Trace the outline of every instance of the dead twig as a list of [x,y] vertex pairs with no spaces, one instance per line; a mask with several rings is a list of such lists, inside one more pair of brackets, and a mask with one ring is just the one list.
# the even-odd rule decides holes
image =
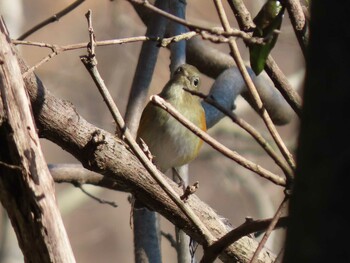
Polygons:
[[[295,169],[295,162],[293,156],[285,145],[269,115],[252,80],[248,73],[245,65],[238,49],[237,42],[233,39],[229,40],[229,45],[231,52],[231,54],[235,61],[238,67],[242,74],[243,79],[246,83],[247,87],[251,94],[256,105],[260,115],[265,123],[266,126],[274,140],[275,140],[276,144],[284,157],[292,169]],[[221,1],[222,0],[214,0],[215,5],[217,9],[221,22],[226,32],[230,32],[231,28]]]
[[[184,40],[188,40],[197,35],[197,32],[191,31],[186,33],[166,38],[154,37],[140,36],[109,40],[97,41],[95,39],[95,47],[114,45],[130,43],[138,42],[153,41],[158,42],[161,47],[166,47],[172,43],[177,42]],[[80,49],[87,48],[90,42],[86,42],[60,46],[60,45],[38,42],[19,40],[12,40],[12,43],[17,45],[36,46],[36,47],[49,48],[53,52],[46,56],[23,74],[24,79],[29,74],[48,61],[57,55],[63,52],[75,50]]]
[[[265,231],[271,224],[274,219],[254,220],[251,218],[246,218],[245,222],[228,233],[222,237],[212,245],[206,248],[203,256],[200,263],[210,263],[214,261],[224,249],[238,240],[242,237],[256,232]],[[274,228],[287,227],[288,217],[280,217],[277,222],[274,226]]]
[[290,182],[292,181],[294,176],[294,172],[276,153],[270,145],[256,129],[248,123],[241,118],[240,118],[234,113],[221,106],[214,98],[205,95],[199,92],[196,92],[188,89],[184,89],[194,95],[201,97],[204,101],[213,106],[223,113],[228,117],[235,123],[251,135],[259,144],[269,155],[283,171],[288,178]]
[[278,221],[281,217],[283,211],[287,204],[287,202],[289,199],[288,195],[286,195],[284,199],[280,205],[274,216],[269,225],[265,233],[256,250],[251,260],[250,259],[250,263],[256,263],[258,259],[258,257],[265,244],[271,233],[274,229]]
[[165,110],[186,127],[208,144],[215,149],[227,157],[235,161],[239,164],[248,169],[269,180],[277,185],[286,186],[286,182],[284,178],[271,172],[260,166],[248,160],[240,155],[236,152],[229,149],[225,146],[220,143],[205,132],[200,129],[181,115],[173,106],[157,95],[153,95],[150,99],[154,104],[160,107]]
[[[299,95],[291,86],[287,78],[278,66],[270,54],[266,62],[265,70],[270,77],[273,82],[282,95],[291,106],[297,115],[300,117],[301,115],[302,101]],[[244,4],[243,0],[228,0],[229,4],[231,7],[238,23],[241,29],[246,31],[250,31],[256,27],[251,17],[249,12]]]
[[221,28],[214,27],[216,28],[207,27],[200,25],[188,22],[188,21],[180,18],[162,10],[149,3],[149,1],[145,0],[127,0],[133,4],[137,4],[142,5],[150,10],[167,18],[173,21],[183,25],[187,27],[191,30],[193,30],[197,32],[201,32],[205,31],[211,34],[216,35],[220,35],[226,37],[237,37],[242,39],[248,43],[256,43],[261,44],[265,43],[263,38],[259,38],[253,37],[249,34],[243,31],[236,29],[231,29],[230,31],[226,31]]
[[49,24],[57,21],[64,16],[73,10],[86,0],[77,0],[67,7],[61,11],[55,14],[49,18],[41,22],[26,32],[21,35],[22,36],[18,37],[18,40],[23,40],[32,34]]

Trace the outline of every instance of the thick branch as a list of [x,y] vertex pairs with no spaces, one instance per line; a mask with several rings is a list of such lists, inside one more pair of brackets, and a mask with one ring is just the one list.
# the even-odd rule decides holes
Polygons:
[[17,236],[18,241],[27,263],[55,262],[60,263],[74,263],[75,259],[69,242],[55,198],[54,184],[44,159],[40,144],[26,91],[25,92],[21,71],[4,26],[0,20],[0,102],[0,146],[0,199],[8,214]]

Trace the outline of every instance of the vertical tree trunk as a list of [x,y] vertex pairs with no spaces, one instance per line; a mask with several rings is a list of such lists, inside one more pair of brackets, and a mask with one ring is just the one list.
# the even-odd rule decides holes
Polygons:
[[350,32],[348,26],[348,18],[350,11],[350,2],[342,1],[335,3],[325,0],[312,1],[310,37],[307,66],[307,75],[304,96],[304,107],[302,117],[300,136],[300,143],[297,155],[298,168],[295,186],[290,204],[291,221],[287,234],[285,257],[285,262],[350,262],[350,252],[347,241],[350,233],[350,229],[348,220],[349,192],[350,178],[349,173],[350,147],[349,132],[347,126],[350,122],[349,107],[350,98],[349,69],[350,54],[349,49]]
[[56,262],[61,263],[74,263],[75,259],[57,206],[54,193],[54,183],[48,169],[42,153],[33,118],[19,65],[12,48],[2,20],[0,20],[0,143],[0,199],[8,214],[16,233],[19,244],[24,256],[26,263]]

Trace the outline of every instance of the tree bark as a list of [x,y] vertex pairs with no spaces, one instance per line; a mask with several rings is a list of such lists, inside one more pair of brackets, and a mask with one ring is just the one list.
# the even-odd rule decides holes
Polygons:
[[30,107],[30,103],[25,89],[20,68],[13,49],[11,45],[2,20],[0,20],[0,106],[0,199],[7,212],[16,233],[21,250],[27,263],[55,262],[59,263],[76,262],[58,209],[55,197],[54,184],[43,155]]

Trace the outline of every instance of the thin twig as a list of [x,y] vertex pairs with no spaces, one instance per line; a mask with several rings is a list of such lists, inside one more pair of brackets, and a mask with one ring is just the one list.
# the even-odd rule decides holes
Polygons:
[[290,168],[276,153],[270,145],[256,129],[244,120],[240,118],[234,113],[221,106],[215,99],[202,93],[193,91],[188,89],[184,89],[194,95],[201,97],[204,101],[213,106],[223,113],[228,117],[235,123],[251,135],[259,144],[269,155],[283,171],[288,178],[289,176],[289,180],[292,180],[294,176],[294,172]]
[[[266,109],[252,80],[248,73],[238,49],[236,41],[234,39],[230,39],[229,44],[231,54],[235,61],[238,67],[242,74],[242,76],[255,102],[260,115],[265,123],[265,124],[276,143],[282,154],[292,169],[295,169],[295,162],[293,157],[285,145],[277,130],[272,121]],[[231,28],[224,9],[221,0],[214,0],[215,5],[217,9],[220,19],[225,31],[230,32]]]
[[[277,88],[299,117],[301,116],[301,99],[298,93],[293,89],[284,73],[280,70],[277,64],[274,60],[271,55],[269,55],[266,63],[265,70]],[[228,0],[229,3],[234,13],[236,19],[241,29],[246,30],[250,30],[255,27],[255,25],[251,17],[249,12],[244,4],[243,0]]]
[[[184,40],[188,40],[197,35],[197,33],[192,31],[178,35],[166,38],[154,37],[140,36],[109,40],[95,41],[95,47],[114,45],[129,43],[138,42],[153,41],[158,42],[161,47],[166,47],[172,43],[178,42]],[[13,44],[20,45],[33,46],[47,48],[51,49],[53,52],[46,56],[32,67],[22,74],[24,78],[43,64],[47,62],[54,57],[59,54],[63,52],[75,50],[79,49],[88,48],[89,42],[78,43],[74,44],[60,46],[60,45],[45,43],[41,42],[37,42],[18,40],[12,40]]]
[[171,246],[172,247],[176,249],[177,247],[177,243],[175,239],[172,234],[164,232],[165,231],[160,231],[161,235],[166,239],[168,240]]
[[274,83],[276,87],[292,108],[298,116],[299,117],[301,117],[302,109],[302,100],[298,93],[296,92],[290,84],[289,81],[285,75],[279,67],[271,55],[269,55],[266,61],[265,71],[269,75],[271,79]]
[[89,11],[85,15],[88,21],[88,25],[89,37],[90,40],[87,46],[88,55],[89,54],[91,54],[91,56],[95,57],[95,53],[96,41],[92,25],[92,14],[91,10],[87,10]]
[[289,15],[290,19],[292,25],[303,54],[305,59],[306,55],[306,48],[308,44],[309,39],[309,35],[308,28],[303,10],[299,0],[282,0],[283,4],[285,5]]
[[277,185],[285,186],[286,182],[284,178],[271,172],[252,162],[243,157],[236,152],[229,149],[225,146],[220,143],[205,132],[200,129],[181,115],[173,106],[157,95],[153,95],[150,100],[156,105],[160,107],[165,110],[186,127],[216,150],[232,160],[236,161],[239,164],[246,168],[271,181]]
[[57,21],[62,17],[70,12],[80,5],[80,4],[84,2],[86,0],[77,0],[67,7],[61,11],[55,14],[54,15],[38,24],[23,34],[19,37],[18,36],[18,40],[23,40],[29,36],[30,35],[44,27],[49,24]]
[[[95,41],[96,46],[105,46],[121,44],[137,42],[153,41],[158,42],[161,47],[166,47],[172,43],[177,42],[184,40],[188,40],[199,34],[194,31],[190,31],[185,33],[166,38],[156,37],[142,36],[130,37],[118,39]],[[48,48],[52,50],[56,50],[60,52],[64,51],[68,51],[86,48],[89,42],[85,42],[67,45],[59,45],[40,42],[20,40],[12,39],[12,43],[16,45],[23,45],[30,46],[43,47]],[[226,43],[226,40],[222,40],[222,43]]]
[[[93,79],[109,109],[115,121],[123,133],[122,136],[133,152],[153,178],[168,195],[173,201],[183,212],[193,224],[205,239],[207,244],[211,244],[215,238],[197,216],[190,208],[187,204],[182,201],[178,195],[174,190],[163,177],[163,176],[151,162],[140,148],[131,134],[127,128],[118,108],[104,83],[104,82],[99,73],[96,66],[97,62],[96,58],[94,54],[88,54],[88,56],[82,56],[81,59],[86,68]],[[92,27],[90,24],[88,28]]]
[[73,184],[78,188],[85,194],[94,200],[101,204],[106,204],[111,206],[115,208],[119,206],[114,202],[112,201],[103,200],[93,195],[84,189],[82,185],[78,183]]
[[236,29],[232,29],[229,31],[222,30],[222,28],[215,28],[207,27],[189,22],[185,20],[173,15],[166,12],[158,8],[151,4],[146,0],[127,0],[133,4],[137,4],[142,5],[150,10],[167,18],[173,21],[183,25],[187,27],[191,30],[198,32],[206,31],[207,32],[214,35],[219,35],[227,37],[238,37],[242,39],[248,43],[252,43],[263,44],[265,40],[263,38],[259,38],[253,37],[249,34],[243,31]]
[[4,162],[0,161],[0,166],[2,166],[7,169],[22,171],[22,168],[20,166],[16,165],[9,164]]
[[[244,236],[257,232],[264,231],[269,227],[274,219],[256,220],[249,218],[245,222],[222,237],[210,246],[206,248],[203,256],[200,263],[206,263],[213,262],[224,249],[238,240]],[[274,227],[274,229],[287,226],[288,217],[280,217]]]
[[32,67],[22,74],[23,78],[25,78],[31,73],[42,65],[50,60],[54,57],[58,55],[60,53],[55,51],[51,53],[45,57]]
[[259,254],[263,248],[272,231],[274,230],[276,225],[281,217],[283,211],[287,204],[287,202],[289,199],[288,195],[286,195],[284,199],[280,205],[273,218],[263,237],[258,246],[251,260],[250,259],[250,263],[253,263],[257,262]]

